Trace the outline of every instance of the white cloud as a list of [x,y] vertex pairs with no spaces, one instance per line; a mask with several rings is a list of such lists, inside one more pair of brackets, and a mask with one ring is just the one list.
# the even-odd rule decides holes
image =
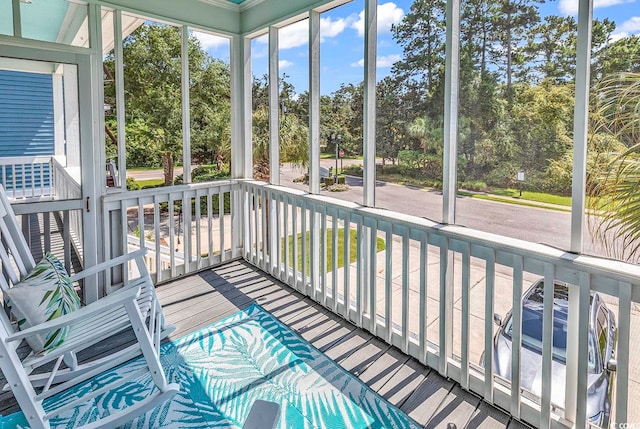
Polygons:
[[290,67],[295,64],[294,63],[290,61],[286,60],[280,60],[278,64],[279,68],[279,70],[282,70]]
[[[397,54],[390,54],[392,55],[378,57],[375,65],[379,68],[384,68],[391,67],[393,64],[401,59],[401,56]],[[364,59],[360,59],[360,60],[351,64],[352,67],[364,67]]]
[[635,16],[625,21],[616,28],[616,33],[623,33],[634,34],[640,32],[640,16]]
[[[400,22],[404,15],[404,11],[391,1],[380,5],[378,5],[377,14],[377,27],[378,33],[390,32],[392,24],[396,24]],[[357,20],[351,24],[351,27],[357,30],[359,36],[364,37],[364,10],[360,12]]]
[[329,38],[335,37],[344,31],[349,24],[351,20],[348,18],[340,18],[334,21],[329,18],[321,18],[320,27],[321,40]]
[[308,37],[308,20],[303,20],[290,25],[279,30],[278,39],[278,44],[280,49],[287,49],[301,46],[307,43]]
[[385,56],[381,56],[377,58],[377,67],[383,68],[387,67],[391,67],[393,64],[401,59],[401,56],[398,54],[392,54]]
[[224,37],[217,36],[205,33],[194,31],[192,34],[200,41],[202,48],[206,51],[210,49],[215,49],[222,46],[229,46],[229,39]]
[[625,21],[617,27],[609,39],[609,43],[617,42],[616,41],[627,37],[633,34],[640,34],[640,16],[635,16]]
[[[560,0],[558,6],[558,10],[562,13],[566,15],[572,15],[574,16],[578,14],[578,4],[579,0]],[[627,3],[632,3],[636,0],[594,0],[594,9],[601,8]]]
[[[278,36],[278,44],[280,49],[287,49],[302,46],[308,43],[309,31],[309,27],[308,18],[285,27],[280,30]],[[320,27],[321,41],[338,36],[349,26],[350,18],[341,18],[334,20],[329,17],[320,19]],[[256,39],[257,43],[268,44],[268,35],[264,35]]]

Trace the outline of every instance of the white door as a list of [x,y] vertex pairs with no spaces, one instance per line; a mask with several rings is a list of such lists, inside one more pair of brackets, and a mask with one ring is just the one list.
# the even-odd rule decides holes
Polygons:
[[[99,247],[96,233],[97,217],[95,199],[95,167],[98,158],[95,143],[93,122],[96,115],[92,80],[91,55],[23,47],[0,46],[0,180],[13,202],[14,209],[21,219],[24,231],[36,259],[49,250],[58,256],[72,272],[97,263]],[[83,298],[92,302],[97,296],[97,288],[88,288],[93,291]]]

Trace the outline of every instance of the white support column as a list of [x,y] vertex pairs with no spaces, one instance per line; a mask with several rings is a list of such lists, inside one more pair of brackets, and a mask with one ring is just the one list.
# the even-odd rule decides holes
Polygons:
[[[588,132],[589,98],[591,48],[592,39],[593,0],[579,0],[577,53],[576,58],[575,104],[574,115],[574,141],[572,189],[571,232],[570,252],[581,253],[583,249],[583,241],[585,218],[587,146]],[[587,354],[588,331],[586,322],[588,315],[590,280],[586,273],[581,273],[579,286],[569,286],[569,308],[566,380],[566,392],[565,417],[570,421],[575,422],[575,428],[585,427],[586,375],[587,377],[586,359],[579,359]]]
[[[64,92],[64,123],[66,139],[66,150],[64,154],[66,157],[66,167],[81,167],[81,153],[80,118],[78,84],[78,71],[76,67],[72,65],[63,65]],[[102,115],[104,117],[103,106],[101,103]],[[100,171],[104,172],[104,165]]]
[[444,105],[444,148],[443,171],[443,217],[442,222],[446,224],[455,224],[455,219],[457,157],[458,107],[459,101],[459,51],[460,41],[459,37],[460,27],[460,0],[447,0],[446,21],[446,51]]
[[190,88],[189,83],[190,79],[189,70],[188,41],[189,39],[188,26],[182,26],[181,31],[181,36],[182,40],[181,47],[181,62],[182,68],[181,79],[182,89],[181,93],[182,107],[182,117],[183,163],[183,183],[187,184],[191,182],[191,156],[190,133]]
[[570,251],[574,253],[581,253],[583,248],[584,218],[586,191],[586,170],[589,102],[590,66],[593,8],[593,0],[579,0],[578,31],[576,70],[574,124],[574,158],[573,167],[572,190],[571,235]]
[[[320,194],[320,12],[312,10],[309,13],[309,157],[309,193]],[[322,217],[318,211],[314,210],[310,214],[310,266],[311,283],[313,290],[312,296],[316,296],[316,285],[320,284],[320,244],[321,239],[320,234]]]
[[[365,22],[364,33],[364,86],[363,111],[363,206],[375,207],[376,161],[376,82],[377,50],[377,0],[365,0],[364,15]],[[362,278],[359,294],[364,302],[369,302],[370,292],[370,287],[375,287],[375,278],[371,280],[371,256],[370,252],[365,251],[361,253],[363,258],[359,274]],[[374,238],[370,228],[364,228],[360,245],[364,250],[374,246]]]
[[231,40],[231,177],[237,179],[252,178],[252,82],[251,59],[251,40],[237,34]]
[[[78,66],[78,89],[83,96],[79,101],[80,123],[81,160],[82,194],[84,200],[82,221],[83,225],[83,252],[85,268],[93,266],[103,257],[103,250],[104,228],[98,219],[102,219],[102,206],[99,202],[106,189],[104,140],[105,142],[104,121],[104,92],[102,50],[102,30],[101,9],[100,5],[88,4],[88,22],[90,46],[94,49],[95,53],[87,57],[83,56],[80,60]],[[103,294],[96,275],[85,279],[84,298],[86,304],[95,301]]]
[[320,88],[320,13],[313,10],[309,12],[309,192],[313,194],[320,194]]
[[[457,159],[458,88],[459,84],[459,39],[460,17],[460,0],[447,0],[446,13],[446,48],[445,71],[444,112],[444,144],[443,167],[443,224],[455,224],[456,177]],[[452,355],[453,345],[453,323],[454,255],[447,242],[447,247],[441,248],[441,299],[440,312],[442,319],[440,337],[440,373],[448,376],[448,359]]]
[[276,185],[280,185],[280,156],[279,127],[279,75],[278,28],[273,26],[269,28],[269,133],[270,155],[270,183]]
[[16,37],[22,37],[21,15],[20,6],[20,0],[12,0],[12,9],[13,31],[13,35]]
[[54,127],[54,156],[64,155],[65,143],[65,117],[64,113],[65,109],[64,102],[64,97],[63,74],[56,72],[52,76]]
[[[251,40],[237,34],[231,40],[231,59],[230,63],[231,83],[231,177],[237,179],[252,178],[252,85],[251,62]],[[232,234],[232,254],[240,254],[244,244],[251,240],[243,236],[246,231],[244,226],[245,202],[244,194],[238,189],[232,193],[232,210],[231,214]]]
[[377,0],[366,0],[364,11],[365,18],[364,39],[364,109],[363,116],[364,120],[363,129],[363,205],[372,207],[375,206],[375,176],[376,168],[375,164],[376,152],[376,70],[377,48]]
[[115,84],[116,106],[117,133],[118,147],[118,174],[121,189],[126,189],[126,128],[124,90],[124,76],[122,26],[122,14],[120,10],[114,11],[114,48],[115,70]]

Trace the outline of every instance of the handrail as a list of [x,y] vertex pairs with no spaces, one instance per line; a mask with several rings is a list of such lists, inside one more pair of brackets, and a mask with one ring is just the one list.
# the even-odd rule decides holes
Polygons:
[[21,164],[44,163],[48,163],[52,159],[52,155],[36,155],[34,156],[20,156],[4,157],[0,157],[0,165],[8,165]]
[[[367,207],[351,202],[324,195],[316,195],[285,187],[267,184],[263,182],[251,180],[237,180],[246,185],[257,186],[275,192],[299,198],[337,210],[347,210],[375,219],[379,222],[389,222],[409,228],[420,228],[428,230],[448,238],[462,240],[476,245],[496,248],[510,253],[537,259],[543,262],[561,263],[564,267],[579,268],[591,271],[597,275],[615,276],[615,281],[622,281],[632,283],[638,283],[640,279],[640,265],[633,264],[621,261],[585,255],[577,255],[551,246],[473,229],[462,226],[441,224],[428,219],[380,208]],[[640,293],[636,299],[640,300]]]
[[[117,242],[105,239],[105,254],[113,256],[128,252],[132,248],[146,248],[151,251],[145,260],[154,282],[166,282],[180,276],[214,266],[240,256],[240,251],[226,244],[235,233],[231,224],[232,214],[228,209],[234,207],[233,202],[239,189],[236,180],[221,180],[217,181],[110,193],[103,197],[105,235],[110,236],[112,230],[118,235]],[[134,230],[139,231],[134,240],[131,235]],[[225,233],[225,229],[231,229],[231,234]]]

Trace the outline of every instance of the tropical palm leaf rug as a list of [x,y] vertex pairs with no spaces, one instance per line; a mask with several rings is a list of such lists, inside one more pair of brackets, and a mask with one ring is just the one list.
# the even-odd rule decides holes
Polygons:
[[[241,428],[254,401],[260,399],[276,402],[282,409],[278,428],[418,428],[419,426],[401,411],[387,402],[358,379],[340,367],[261,308],[255,304],[208,327],[161,347],[162,361],[169,381],[180,383],[181,390],[172,400],[131,422],[126,428]],[[120,388],[74,409],[51,422],[53,428],[70,428],[90,422],[99,414],[128,405],[132,400],[144,398],[155,387],[147,375],[125,384]],[[66,393],[52,398],[46,405],[48,409],[60,407],[90,389],[96,389],[112,380],[135,371],[144,363],[141,359],[137,359],[104,373]],[[18,428],[26,426],[23,415],[18,413],[1,419],[2,427]]]

